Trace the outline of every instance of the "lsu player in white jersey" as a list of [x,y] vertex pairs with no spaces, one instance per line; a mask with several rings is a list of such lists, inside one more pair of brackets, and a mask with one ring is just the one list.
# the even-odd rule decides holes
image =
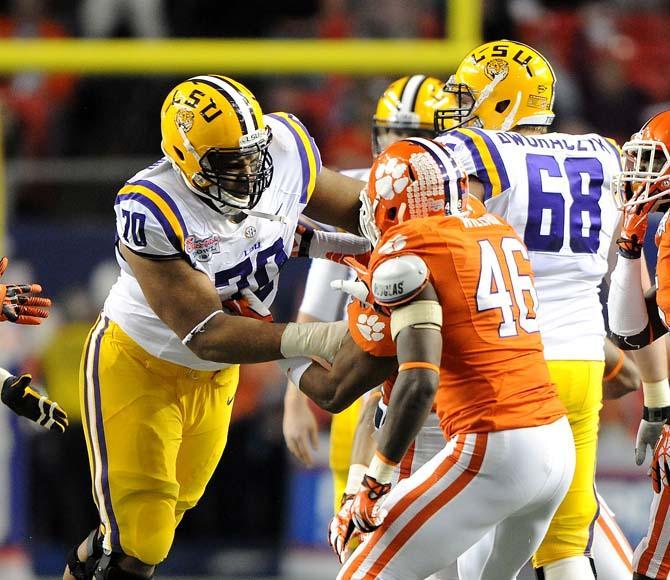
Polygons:
[[[438,78],[422,75],[410,75],[391,82],[378,101],[372,121],[372,152],[375,157],[394,142],[407,137],[434,137],[433,121],[435,96],[443,84]],[[344,319],[345,313],[345,295],[333,292],[330,286],[332,281],[350,278],[351,271],[347,266],[328,260],[316,260],[311,263],[297,322],[321,321],[328,322]],[[330,446],[329,461],[333,479],[335,513],[339,509],[347,481],[355,431],[362,414],[360,399],[344,411],[333,416],[330,433]],[[317,431],[316,422],[307,402],[307,397],[289,382],[284,401],[285,405],[283,431],[288,447],[297,458],[307,465],[312,463],[310,447],[316,444]],[[341,171],[345,175],[367,181],[370,168]],[[374,414],[374,405],[371,401],[371,410]]]
[[[573,483],[533,561],[539,578],[569,580],[594,578],[593,556],[601,578],[630,578],[630,548],[613,521],[605,522],[598,516],[611,513],[606,508],[600,509],[594,487],[598,416],[601,406],[605,332],[598,288],[608,271],[608,257],[618,232],[618,216],[609,190],[611,177],[620,171],[619,150],[613,142],[597,134],[573,135],[546,132],[554,119],[553,106],[555,77],[551,66],[541,54],[525,44],[504,40],[482,45],[468,54],[444,88],[443,103],[438,103],[435,118],[436,130],[444,133],[436,140],[451,149],[471,176],[471,190],[479,195],[489,211],[506,219],[521,236],[529,250],[539,302],[538,319],[551,376],[568,411],[577,450],[577,463]],[[484,288],[489,307],[509,311],[510,295],[493,288]],[[594,533],[604,531],[596,521],[610,528],[610,535],[622,541],[602,542],[601,552],[593,551]],[[652,366],[644,379],[656,381],[667,388],[667,370]]]
[[[343,333],[332,327],[270,324],[269,307],[277,291],[279,269],[291,253],[298,219],[308,203],[310,217],[356,232],[362,183],[322,168],[318,149],[304,126],[292,115],[284,113],[263,114],[253,94],[237,81],[217,75],[200,75],[180,83],[168,95],[161,109],[162,159],[132,177],[116,196],[117,259],[122,270],[85,345],[80,375],[80,393],[92,480],[92,489],[101,523],[68,557],[64,579],[148,579],[168,553],[178,524],[186,511],[196,505],[224,450],[238,376],[238,363],[267,361],[311,352],[314,339],[323,347],[324,358],[337,347]],[[336,237],[338,247],[356,255],[360,238],[348,234],[316,236],[311,245],[331,252]]]

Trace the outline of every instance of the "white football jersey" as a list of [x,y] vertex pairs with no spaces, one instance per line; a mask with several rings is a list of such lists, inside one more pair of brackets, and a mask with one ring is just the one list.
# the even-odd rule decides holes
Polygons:
[[[236,225],[214,210],[187,187],[168,159],[164,158],[134,176],[119,192],[115,202],[117,241],[139,255],[153,259],[185,259],[195,268],[208,276],[223,301],[245,288],[254,292],[268,308],[276,295],[280,268],[291,254],[297,222],[312,193],[321,165],[318,149],[306,130],[294,116],[282,112],[263,117],[274,133],[269,149],[274,165],[273,179],[254,210],[283,217],[283,222],[250,216]],[[106,300],[103,312],[150,354],[165,360],[198,370],[218,370],[229,365],[199,359],[153,311],[148,304],[132,271],[117,249],[117,259],[121,268],[121,274]]]
[[[353,270],[344,264],[339,264],[326,259],[317,259],[311,261],[306,283],[303,298],[299,309],[301,313],[307,314],[323,322],[335,322],[346,318],[346,308],[348,301],[348,295],[342,292],[333,290],[330,286],[331,281],[344,279],[351,280],[356,276]],[[343,170],[339,172],[351,178],[367,181],[371,168],[357,169]],[[332,231],[336,229],[321,223],[323,228]]]
[[605,331],[599,294],[599,286],[608,269],[608,253],[619,218],[610,189],[611,176],[621,168],[618,148],[613,142],[597,134],[574,135],[551,133],[543,135],[523,136],[517,133],[476,129],[457,129],[439,137],[437,141],[449,147],[456,155],[468,174],[475,176],[484,185],[487,210],[502,217],[514,227],[528,248],[535,276],[535,285],[539,299],[538,319],[547,360],[603,360]]

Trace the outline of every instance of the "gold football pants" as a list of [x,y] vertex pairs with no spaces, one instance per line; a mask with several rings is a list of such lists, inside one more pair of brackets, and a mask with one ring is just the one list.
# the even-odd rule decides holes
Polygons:
[[112,321],[101,315],[90,333],[83,353],[80,374],[80,394],[83,423],[88,450],[93,496],[99,512],[105,548],[120,551],[150,565],[158,564],[166,557],[172,544],[175,530],[185,511],[196,505],[215,469],[225,447],[233,402],[238,382],[239,366],[233,366],[217,372],[197,371],[156,358],[145,351]]
[[598,504],[594,486],[599,418],[599,413],[602,406],[602,383],[604,363],[596,361],[547,361],[552,382],[556,385],[558,396],[568,410],[568,418],[573,434],[576,450],[576,463],[573,481],[563,501],[555,514],[545,537],[533,560],[533,565],[537,568],[549,563],[575,556],[590,556],[593,539],[593,530],[598,513]]
[[329,463],[333,480],[333,491],[334,513],[339,512],[341,497],[345,490],[347,481],[351,455],[356,428],[358,423],[361,406],[361,399],[357,399],[353,404],[343,411],[332,416],[330,435],[330,444]]

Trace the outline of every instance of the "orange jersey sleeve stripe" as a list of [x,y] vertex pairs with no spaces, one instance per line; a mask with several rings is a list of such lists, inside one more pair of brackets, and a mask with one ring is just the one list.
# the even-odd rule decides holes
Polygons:
[[457,496],[478,474],[484,459],[488,438],[488,434],[477,434],[473,454],[467,469],[460,474],[451,485],[450,485],[428,504],[399,532],[374,563],[368,572],[377,577],[396,553],[400,550],[425,522]]
[[414,489],[400,500],[390,511],[385,519],[384,526],[373,533],[372,537],[367,541],[365,547],[357,557],[352,559],[345,565],[346,569],[341,580],[351,580],[355,571],[362,563],[379,541],[383,534],[383,529],[388,527],[399,518],[398,517],[429,489],[433,485],[448,473],[450,469],[456,465],[465,445],[466,435],[459,435],[453,453],[442,462],[434,472],[434,476],[425,481]]
[[423,369],[432,370],[439,374],[440,370],[439,366],[431,363],[420,361],[410,362],[400,364],[398,371],[399,373],[407,370],[416,369]]

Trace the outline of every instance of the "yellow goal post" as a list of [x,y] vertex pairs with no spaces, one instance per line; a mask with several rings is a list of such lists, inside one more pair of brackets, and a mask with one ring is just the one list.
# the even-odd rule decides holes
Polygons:
[[[161,75],[177,73],[185,74],[218,71],[231,75],[301,75],[336,74],[359,75],[400,75],[420,72],[438,74],[453,71],[464,56],[481,41],[481,0],[446,0],[445,38],[429,40],[391,39],[378,40],[346,39],[119,39],[106,40],[86,39],[0,39],[0,74],[7,75],[30,71],[61,73],[109,75]],[[0,257],[4,249],[6,213],[6,175],[0,158]]]

